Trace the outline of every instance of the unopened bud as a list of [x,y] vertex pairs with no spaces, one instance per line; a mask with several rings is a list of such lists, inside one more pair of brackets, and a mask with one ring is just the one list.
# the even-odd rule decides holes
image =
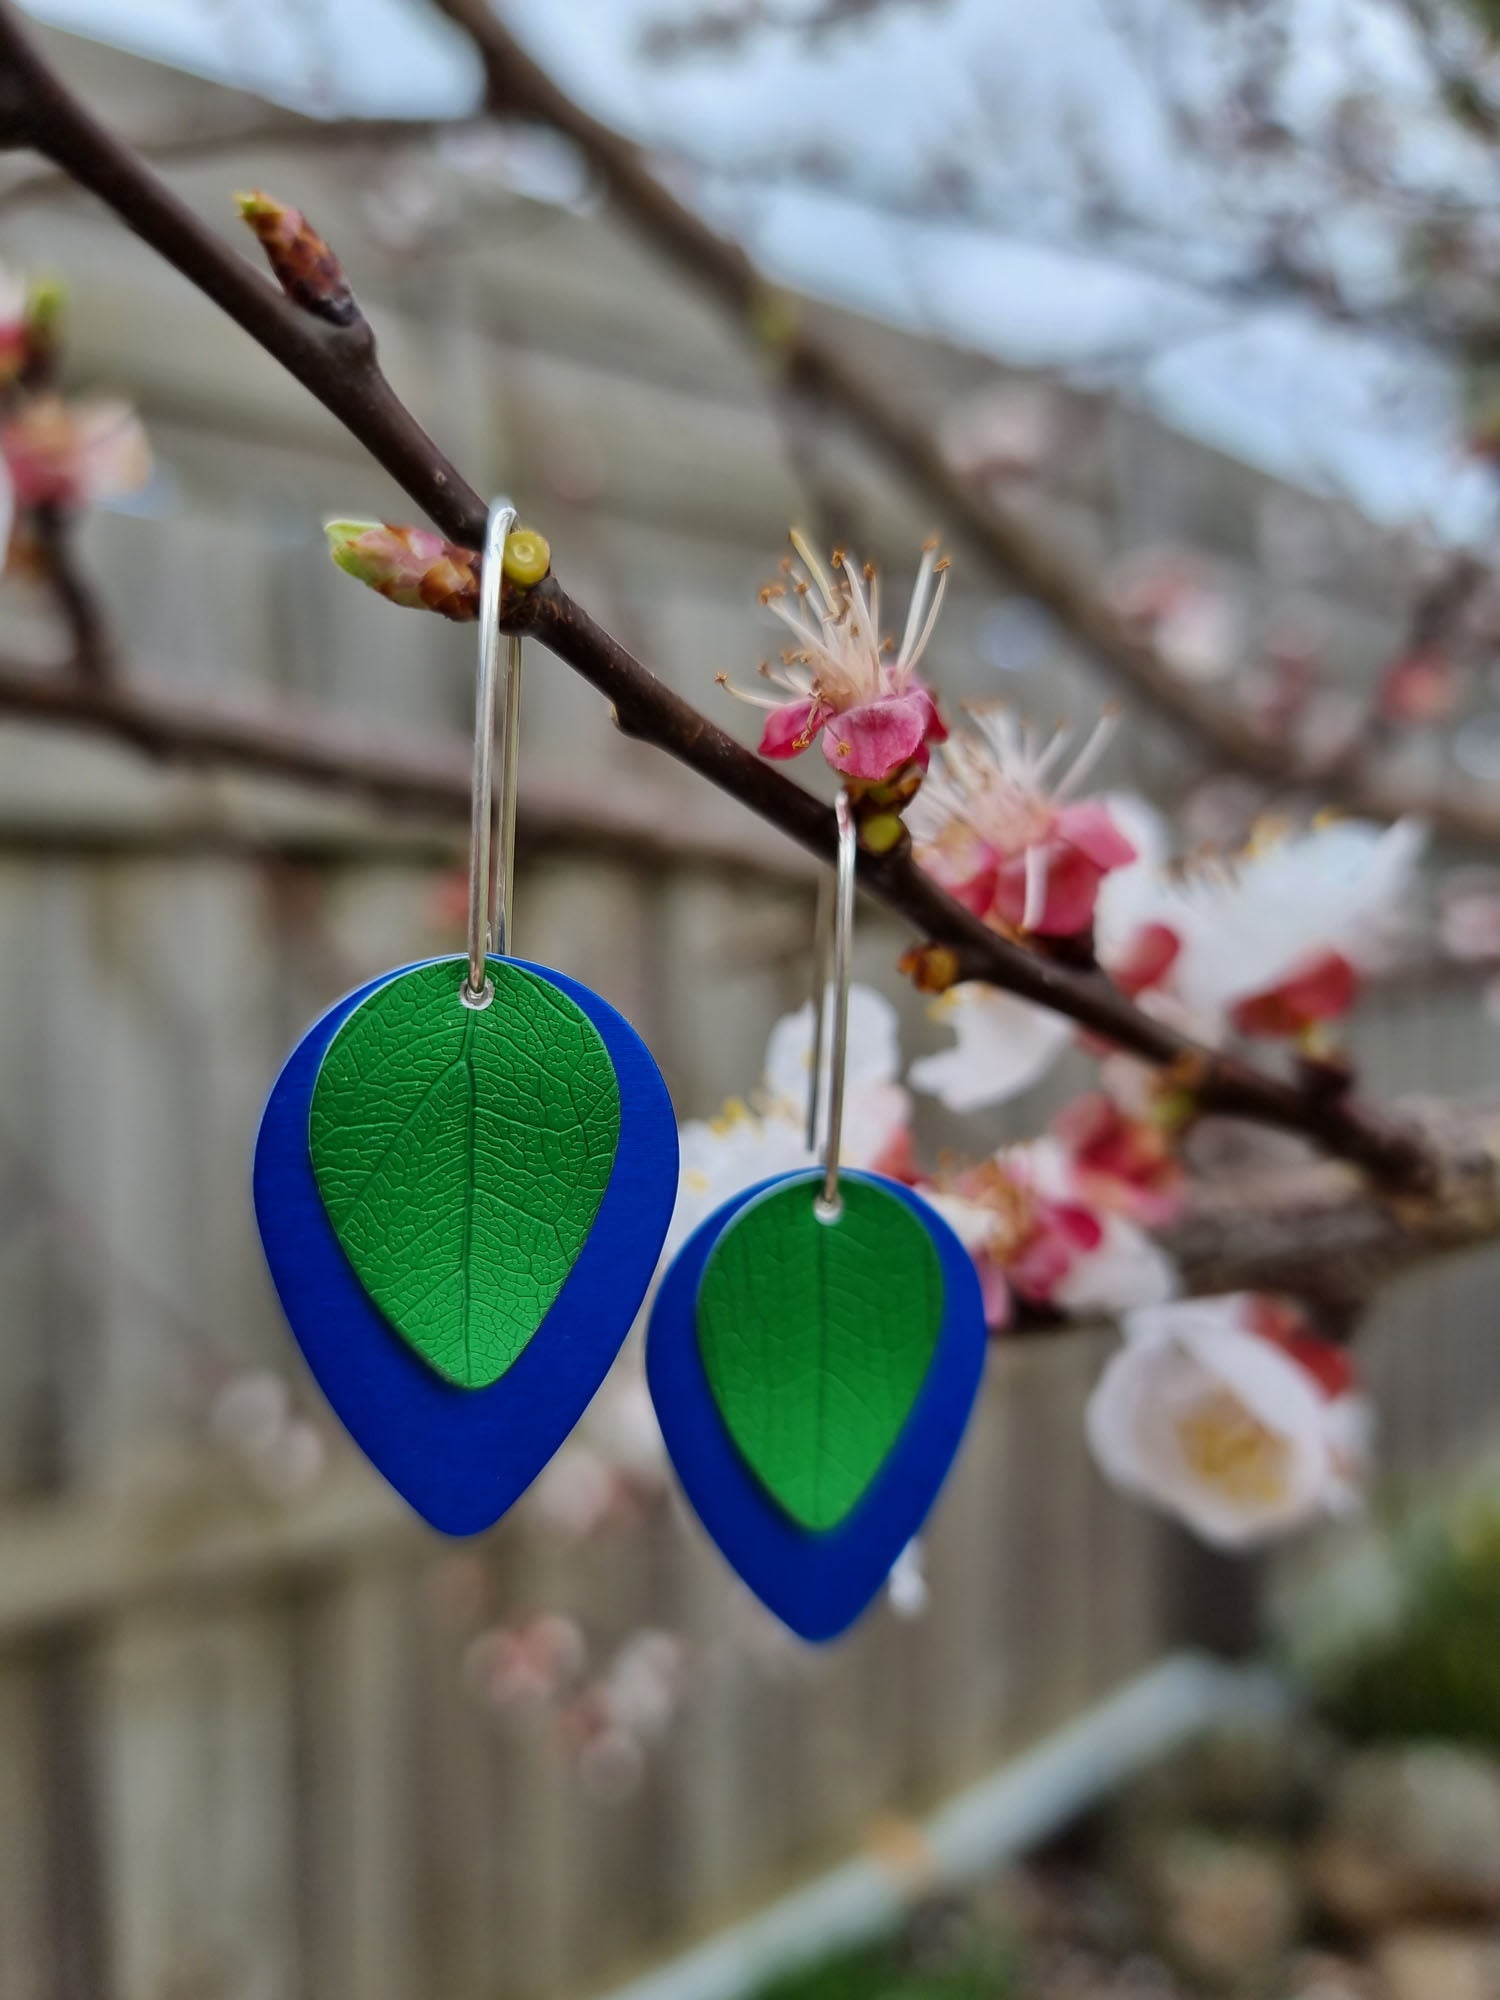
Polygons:
[[885,778],[877,782],[847,780],[847,787],[858,803],[874,809],[883,808],[899,812],[916,796],[925,776],[925,766],[918,759],[912,759]]
[[472,622],[479,614],[478,556],[425,528],[339,519],[325,524],[331,558],[339,568],[399,606],[433,611],[456,622]]
[[1162,1073],[1163,1097],[1177,1091],[1192,1099],[1197,1098],[1207,1077],[1208,1063],[1204,1054],[1191,1049],[1175,1056]]
[[898,963],[898,969],[910,979],[920,992],[935,994],[944,993],[957,982],[959,968],[957,955],[950,947],[932,944],[911,947],[903,953]]
[[547,540],[534,529],[518,528],[506,537],[502,566],[504,577],[521,589],[529,589],[540,583],[551,570],[551,551]]
[[799,329],[799,307],[793,295],[779,288],[761,285],[752,294],[748,310],[748,322],[753,338],[768,353],[779,356],[785,353],[795,339]]
[[865,817],[861,816],[858,823],[859,843],[867,851],[877,856],[892,852],[903,840],[906,830],[899,815],[892,812],[878,812]]
[[359,317],[359,309],[347,279],[334,252],[308,222],[302,212],[259,190],[235,196],[240,216],[256,234],[274,275],[288,298],[305,309],[338,325],[348,326]]
[[1192,1122],[1197,1115],[1198,1107],[1196,1096],[1189,1090],[1178,1088],[1162,1088],[1152,1097],[1147,1114],[1149,1123],[1165,1135],[1170,1136],[1179,1132]]
[[27,326],[33,333],[55,342],[59,334],[69,295],[66,283],[53,273],[30,278],[26,291],[25,314]]

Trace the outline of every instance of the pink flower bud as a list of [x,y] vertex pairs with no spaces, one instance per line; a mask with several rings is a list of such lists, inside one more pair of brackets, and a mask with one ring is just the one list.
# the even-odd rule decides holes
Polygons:
[[338,259],[326,241],[313,229],[302,212],[259,190],[236,196],[240,216],[255,233],[276,278],[288,298],[305,309],[338,325],[349,325],[359,317],[359,309]]
[[444,539],[433,530],[375,522],[338,520],[325,524],[331,558],[339,568],[399,606],[436,612],[456,622],[471,622],[477,617],[479,600],[479,556]]

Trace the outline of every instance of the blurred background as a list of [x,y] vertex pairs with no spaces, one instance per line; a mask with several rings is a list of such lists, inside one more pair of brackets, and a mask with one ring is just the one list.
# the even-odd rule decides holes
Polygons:
[[[285,1051],[329,1001],[380,969],[459,944],[473,633],[381,602],[328,564],[325,517],[412,518],[410,506],[296,384],[94,204],[21,155],[0,177],[0,257],[68,284],[64,386],[128,398],[152,440],[150,482],[84,518],[75,547],[128,708],[35,695],[69,674],[68,632],[44,578],[0,589],[0,2000],[561,2000],[639,1979],[679,2000],[727,2000],[923,1905],[901,1942],[820,1974],[843,1995],[952,1984],[967,1993],[1500,1993],[1488,1940],[1500,1901],[1500,1783],[1482,1748],[1434,1777],[1399,1764],[1411,1739],[1500,1740],[1500,1600],[1485,1468],[1500,1405],[1492,1256],[1425,1268],[1381,1301],[1361,1344],[1382,1431],[1373,1525],[1314,1538],[1271,1566],[1207,1557],[1106,1489],[1086,1459],[1080,1416],[1112,1331],[997,1346],[974,1430],[915,1564],[850,1639],[816,1654],[786,1637],[729,1576],[669,1488],[633,1356],[528,1501],[480,1543],[448,1546],[418,1527],[341,1438],[294,1355],[264,1274],[247,1192],[258,1111]],[[786,0],[515,0],[505,18],[565,89],[649,148],[670,186],[744,243],[770,281],[762,311],[739,326],[639,240],[570,146],[533,124],[480,120],[474,50],[420,0],[52,0],[34,10],[57,68],[228,238],[236,189],[263,186],[307,211],[350,272],[397,389],[480,489],[510,492],[576,596],[674,686],[752,741],[755,719],[713,685],[750,674],[771,643],[757,600],[793,522],[871,555],[899,590],[937,518],[847,418],[777,369],[784,329],[808,311],[867,378],[1139,620],[1187,687],[1230,695],[1302,755],[1374,739],[1415,784],[1490,803],[1500,782],[1500,596],[1492,582],[1500,313],[1500,80],[1482,0]],[[752,1087],[770,1025],[806,994],[816,872],[789,844],[658,755],[624,741],[584,684],[532,648],[524,694],[518,948],[597,987],[650,1042],[685,1118]],[[1500,862],[1440,846],[1407,957],[1363,1007],[1352,1040],[1371,1090],[1478,1097],[1499,1080]],[[944,696],[1005,696],[1037,721],[1089,721],[1121,692],[1041,608],[960,541],[931,669]],[[1130,701],[1105,776],[1168,809],[1190,843],[1238,839],[1275,795]],[[1379,1824],[1370,1789],[1430,1800],[1437,1849],[1359,1900],[1339,1831]],[[1262,1683],[1200,1665],[1285,1633],[1321,1720],[1289,1723]],[[863,912],[856,970],[899,1004],[909,1054],[946,1040],[894,969],[903,932]],[[1458,1957],[1364,1961],[1392,1911],[1481,1941]],[[1233,1743],[1114,1797],[1126,1770],[1227,1714]],[[982,1125],[987,1142],[1035,1130],[1066,1093],[1066,1073]],[[1387,1620],[1355,1656],[1329,1612],[1348,1601]],[[1069,1828],[1045,1862],[991,1879],[1009,1849]],[[928,1816],[978,1786],[962,1829]],[[1062,1763],[1023,1757],[1071,1727]],[[325,758],[289,771],[288,740]]]

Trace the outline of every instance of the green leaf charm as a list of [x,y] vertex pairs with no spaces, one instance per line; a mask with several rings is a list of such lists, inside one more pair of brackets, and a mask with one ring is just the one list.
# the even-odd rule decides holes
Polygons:
[[492,959],[493,1001],[471,1010],[459,999],[465,961],[453,958],[404,973],[378,989],[351,1013],[327,1049],[311,1099],[309,1141],[315,1179],[336,1236],[366,1292],[408,1344],[448,1381],[467,1389],[487,1388],[517,1360],[552,1305],[588,1237],[612,1173],[620,1130],[619,1088],[611,1059],[596,1028],[570,998],[528,970]]
[[928,1233],[902,1200],[867,1182],[845,1179],[840,1217],[825,1224],[814,1214],[815,1183],[802,1179],[751,1202],[727,1227],[704,1270],[695,1305],[698,1344],[710,1388],[735,1445],[765,1490],[800,1526],[820,1532],[838,1524],[853,1510],[889,1455],[925,1381],[942,1327],[944,1300],[939,1257]]

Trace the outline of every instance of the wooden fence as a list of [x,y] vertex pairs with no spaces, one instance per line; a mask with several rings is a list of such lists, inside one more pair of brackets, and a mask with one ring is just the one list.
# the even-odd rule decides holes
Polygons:
[[[306,1490],[268,1497],[212,1431],[222,1386],[248,1366],[297,1377],[259,1264],[246,1206],[245,1161],[265,1083],[299,1024],[352,978],[428,944],[430,879],[386,868],[235,861],[30,858],[0,866],[0,1089],[6,1151],[0,1262],[0,1434],[9,1500],[0,1511],[0,1995],[15,2000],[71,1993],[135,2000],[408,2000],[534,2000],[587,1988],[699,1932],[870,1834],[872,1823],[965,1781],[1126,1676],[1175,1636],[1164,1625],[1152,1525],[1101,1487],[1083,1453],[1080,1407],[1110,1336],[1084,1334],[996,1355],[982,1410],[929,1542],[930,1609],[912,1624],[879,1610],[850,1642],[818,1657],[766,1644],[718,1563],[669,1499],[649,1501],[643,1521],[571,1548],[525,1510],[482,1543],[482,1580],[408,1523],[374,1479],[339,1450]],[[746,914],[722,881],[574,861],[532,865],[519,918],[528,950],[572,968],[633,1009],[667,1063],[690,1072],[702,1041],[722,1038],[745,1065],[802,966],[741,974],[725,957],[746,924],[804,932],[805,894],[762,890]],[[555,1724],[496,1712],[473,1693],[462,1664],[475,1623],[511,1622],[540,1607],[574,1612],[599,1662],[639,1626],[680,1631],[688,1647],[684,1701],[628,1798],[596,1799]],[[1427,1274],[1394,1297],[1370,1346],[1391,1468],[1408,1478],[1485,1434],[1500,1392],[1490,1259]],[[1377,1069],[1451,1088],[1484,1028],[1463,996],[1377,1017],[1367,1031]],[[444,1613],[456,1575],[483,1610]],[[692,962],[691,991],[658,976]]]

